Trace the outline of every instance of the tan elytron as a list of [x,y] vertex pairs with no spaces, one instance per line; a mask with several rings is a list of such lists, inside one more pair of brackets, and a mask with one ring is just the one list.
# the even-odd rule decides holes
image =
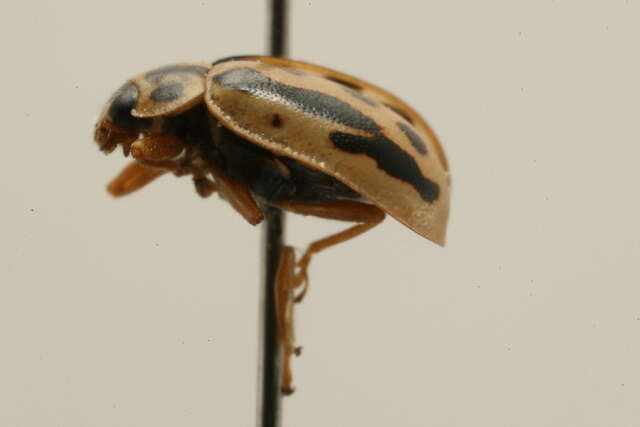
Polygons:
[[[240,57],[214,64],[206,79],[205,100],[210,111],[224,126],[243,137],[279,155],[291,157],[336,178],[365,196],[375,204],[419,234],[439,244],[444,244],[449,207],[449,171],[443,151],[433,132],[419,115],[402,101],[379,88],[347,75],[306,63],[277,58],[276,57]],[[409,161],[415,162],[421,175],[436,186],[430,195],[427,187],[425,198],[408,180],[396,177],[380,166],[379,161],[365,152],[382,139],[387,147],[391,141],[403,154],[393,166],[400,175],[410,168]],[[331,136],[337,133],[357,138],[358,153],[338,149]],[[418,149],[407,133],[413,132],[424,144],[427,151]],[[330,115],[332,109],[345,109],[346,120],[338,120]],[[318,100],[318,108],[314,112],[313,97],[327,97]],[[357,116],[342,104],[346,104],[367,119]],[[409,181],[417,174],[413,171]],[[377,156],[386,156],[385,151]]]

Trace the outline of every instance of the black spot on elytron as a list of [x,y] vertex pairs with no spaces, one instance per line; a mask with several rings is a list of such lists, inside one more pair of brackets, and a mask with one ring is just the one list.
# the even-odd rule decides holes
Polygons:
[[183,85],[178,82],[169,82],[161,85],[152,91],[150,95],[150,99],[156,102],[166,102],[173,101],[178,99],[182,96],[184,89]]
[[412,127],[406,124],[401,122],[397,122],[397,125],[400,129],[407,137],[413,146],[420,154],[427,155],[427,146],[419,135],[414,131]]
[[283,125],[283,121],[282,120],[278,114],[274,114],[272,117],[271,124],[273,127],[279,128]]
[[332,81],[357,91],[361,91],[363,89],[361,86],[346,80],[344,80],[338,77],[325,75],[324,78],[328,80]]
[[257,97],[270,98],[274,100],[291,104],[297,109],[306,113],[324,118],[343,125],[375,134],[380,130],[379,126],[370,118],[346,103],[334,97],[318,91],[290,86],[282,84],[250,68],[237,68],[211,77],[215,83],[226,89],[247,92]]
[[368,97],[362,94],[357,91],[350,88],[345,88],[346,92],[350,94],[350,95],[371,106],[376,107],[378,106],[378,103],[374,101]]
[[344,151],[355,154],[364,154],[376,161],[378,167],[390,175],[409,184],[415,188],[425,202],[431,203],[438,198],[440,189],[438,184],[430,180],[423,175],[414,159],[406,152],[381,133],[372,137],[365,137],[338,132],[332,132],[329,137],[336,147]]
[[412,124],[414,124],[414,123],[413,119],[400,109],[390,104],[386,103],[384,105],[406,120],[408,122]]
[[106,115],[112,123],[121,128],[132,128],[137,126],[138,120],[131,115],[131,111],[137,104],[139,93],[137,87],[132,82],[128,82],[119,88],[113,96]]
[[176,74],[182,74],[203,76],[207,74],[209,67],[194,65],[169,65],[148,72],[145,77],[149,82],[153,83],[157,83],[165,77],[169,75]]

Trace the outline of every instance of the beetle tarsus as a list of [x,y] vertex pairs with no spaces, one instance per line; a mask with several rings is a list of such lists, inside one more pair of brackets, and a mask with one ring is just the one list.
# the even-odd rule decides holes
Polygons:
[[282,393],[287,395],[293,393],[295,389],[293,386],[293,376],[291,366],[291,357],[294,355],[299,355],[301,351],[301,347],[294,345],[295,338],[294,334],[293,305],[293,297],[295,256],[293,248],[289,247],[284,247],[281,253],[275,281],[276,285],[276,311],[278,326],[279,341],[281,346],[282,356],[282,370],[281,387]]

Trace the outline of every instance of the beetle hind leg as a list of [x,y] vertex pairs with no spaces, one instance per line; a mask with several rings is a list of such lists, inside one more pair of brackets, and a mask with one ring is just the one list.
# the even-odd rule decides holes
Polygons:
[[[281,383],[281,390],[283,394],[290,394],[294,392],[292,371],[291,366],[292,357],[300,355],[301,348],[295,345],[293,318],[293,311],[294,303],[300,301],[306,293],[308,288],[307,270],[312,257],[319,252],[330,247],[346,241],[367,231],[381,222],[385,216],[384,212],[376,206],[352,201],[340,200],[335,200],[317,204],[304,204],[296,202],[286,202],[278,204],[280,208],[296,213],[343,221],[357,222],[359,223],[347,229],[311,243],[297,264],[293,248],[287,246],[282,249],[275,280],[276,285],[276,310],[279,340],[283,359]],[[296,294],[296,288],[302,288]]]
[[294,287],[300,289],[294,298],[296,302],[300,302],[307,293],[309,280],[307,271],[310,262],[314,255],[323,250],[351,239],[369,230],[384,220],[385,214],[381,209],[374,205],[347,200],[333,200],[316,204],[306,204],[295,202],[286,202],[280,204],[283,209],[299,214],[316,216],[322,218],[359,223],[350,228],[311,243],[296,265],[297,271],[294,278]]
[[282,354],[282,365],[281,390],[283,394],[291,394],[296,390],[293,386],[293,376],[291,366],[291,362],[292,356],[299,356],[301,352],[301,348],[294,345],[295,339],[293,321],[293,311],[295,279],[294,281],[295,256],[293,248],[289,247],[284,247],[281,252],[280,259],[275,280],[276,313],[278,328],[278,336]]

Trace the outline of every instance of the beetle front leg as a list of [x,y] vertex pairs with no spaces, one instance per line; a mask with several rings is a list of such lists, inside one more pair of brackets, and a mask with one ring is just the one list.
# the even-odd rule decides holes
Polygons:
[[199,164],[193,163],[186,165],[182,158],[189,155],[185,142],[181,139],[173,135],[165,134],[159,135],[149,135],[137,140],[130,145],[129,151],[136,160],[147,167],[161,170],[170,171],[179,176],[190,173],[193,174],[193,180],[196,191],[200,196],[204,198],[209,196],[218,189],[217,185],[207,177],[203,167]]
[[130,153],[136,161],[124,168],[107,186],[108,192],[117,197],[129,194],[141,188],[168,171],[174,172],[180,167],[176,159],[185,150],[185,143],[180,139],[170,135],[150,135],[137,140],[130,144],[122,145],[126,155]]
[[170,171],[181,175],[181,163],[179,160],[180,156],[184,153],[186,146],[185,142],[181,139],[173,135],[167,134],[159,134],[157,135],[148,135],[133,142],[129,148],[129,151],[134,159],[149,167]]
[[145,166],[136,161],[134,161],[125,167],[107,186],[107,190],[113,197],[120,197],[131,193],[143,187],[165,173],[166,170],[152,169]]
[[176,167],[177,162],[172,159],[180,154],[184,148],[184,143],[177,138],[160,135],[156,135],[139,139],[130,144],[123,145],[123,149],[126,154],[131,153],[135,161],[128,164],[107,186],[107,190],[112,196],[119,197],[129,194],[143,187],[158,177],[169,171],[173,171]]
[[243,216],[243,218],[253,225],[257,225],[263,220],[264,216],[262,210],[253,197],[247,186],[228,176],[224,175],[213,169],[209,170],[215,180],[215,185],[218,192],[221,197],[229,202],[234,209]]

